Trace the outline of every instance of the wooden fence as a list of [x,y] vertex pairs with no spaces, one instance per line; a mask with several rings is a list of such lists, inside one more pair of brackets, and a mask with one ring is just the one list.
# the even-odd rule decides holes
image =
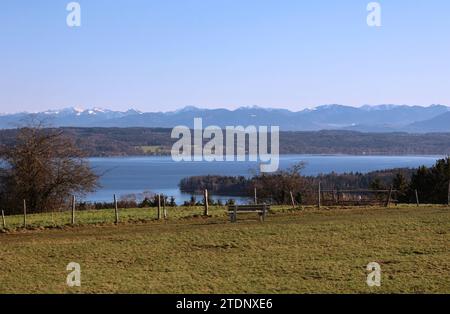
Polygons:
[[[397,204],[396,194],[399,192],[391,188],[388,190],[379,190],[359,189],[355,190],[333,189],[322,189],[320,182],[316,191],[316,203],[318,210],[323,206],[353,206],[382,205],[388,207],[392,204]],[[159,194],[157,195],[156,220],[168,219],[168,213],[166,203],[166,198]],[[203,216],[209,216],[209,195],[208,190],[204,190],[203,197]],[[305,204],[296,202],[293,191],[288,191],[290,200],[290,204],[283,204],[290,206],[294,209],[302,209]],[[114,221],[117,225],[120,221],[120,212],[116,195],[113,195],[114,213]],[[70,224],[76,225],[76,199],[73,195],[71,201],[71,217]],[[27,229],[27,202],[23,199],[23,227]],[[1,215],[2,229],[7,229],[7,219],[4,210],[1,210]],[[254,194],[248,199],[253,199],[253,204],[258,204],[258,192],[255,187]],[[419,192],[414,190],[416,205],[420,207]],[[450,207],[450,183],[448,189],[448,204]],[[262,202],[270,204],[267,200],[259,200]]]

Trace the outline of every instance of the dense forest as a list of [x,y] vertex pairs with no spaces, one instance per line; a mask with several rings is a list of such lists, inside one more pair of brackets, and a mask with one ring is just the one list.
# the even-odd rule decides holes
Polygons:
[[[450,133],[417,134],[399,133],[364,133],[348,131],[321,131],[317,132],[280,132],[280,154],[352,154],[356,155],[373,154],[395,155],[400,154],[427,154],[450,155]],[[159,128],[62,128],[65,135],[74,140],[76,145],[89,157],[112,156],[159,155],[168,155],[172,146],[176,139],[171,139],[171,129]],[[13,146],[18,129],[12,130],[0,130],[0,146]]]
[[[397,175],[401,174],[406,180],[410,180],[417,169],[400,168],[394,169],[375,171],[367,173],[353,172],[341,174],[336,173],[324,174],[317,176],[303,176],[304,186],[317,187],[320,181],[323,189],[368,189],[374,186],[384,189],[389,187]],[[195,176],[184,178],[180,181],[179,186],[182,192],[193,194],[200,194],[207,188],[212,194],[219,195],[252,196],[254,187],[259,177],[229,176],[210,176]]]

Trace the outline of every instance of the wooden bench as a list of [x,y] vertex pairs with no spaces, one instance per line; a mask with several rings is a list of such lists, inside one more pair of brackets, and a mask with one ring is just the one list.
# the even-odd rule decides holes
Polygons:
[[228,208],[228,213],[230,217],[231,222],[236,222],[237,220],[237,214],[240,213],[256,213],[259,215],[261,222],[264,222],[266,216],[268,211],[270,210],[270,205],[262,204],[260,205],[257,204],[253,205],[229,205]]

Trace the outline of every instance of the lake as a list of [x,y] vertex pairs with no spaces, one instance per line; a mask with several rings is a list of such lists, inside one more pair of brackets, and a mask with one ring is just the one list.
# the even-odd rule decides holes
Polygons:
[[[258,164],[254,162],[173,162],[170,156],[150,156],[152,157],[90,158],[90,162],[96,172],[102,175],[100,182],[102,186],[97,192],[87,196],[86,201],[112,201],[113,194],[120,196],[131,194],[137,194],[147,191],[173,196],[178,204],[182,203],[190,198],[190,194],[181,193],[178,187],[180,180],[185,177],[203,175],[250,176],[258,168]],[[309,175],[316,175],[322,173],[367,172],[384,169],[409,167],[413,168],[423,165],[430,166],[443,156],[359,156],[337,155],[281,155],[280,160],[280,168],[287,168],[294,164],[302,161],[307,164],[302,174]],[[214,199],[226,200],[230,198],[226,196],[214,197]],[[242,202],[243,198],[232,197]]]

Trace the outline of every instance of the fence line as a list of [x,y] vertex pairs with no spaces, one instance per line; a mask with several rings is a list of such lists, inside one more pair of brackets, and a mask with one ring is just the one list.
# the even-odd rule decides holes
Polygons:
[[167,219],[168,218],[166,206],[166,199],[167,198],[163,197],[163,213],[164,219]]
[[118,224],[119,222],[119,214],[118,205],[116,197],[116,194],[114,194],[114,202],[115,218],[115,223]]
[[290,196],[293,209],[295,209],[295,203],[292,191],[290,191]]
[[157,219],[160,220],[161,218],[161,196],[159,193],[157,196]]
[[[381,190],[359,189],[352,190],[326,189],[322,189],[322,184],[319,183],[316,190],[317,204],[307,203],[311,206],[316,206],[320,209],[324,206],[333,206],[327,204],[332,204],[341,205],[347,203],[351,203],[355,206],[362,205],[373,205],[384,204],[387,208],[392,203],[399,203],[393,196],[400,191],[390,188],[389,190],[379,189]],[[164,219],[168,219],[166,196],[158,193],[155,197],[157,212],[157,220],[162,220],[162,214]],[[294,195],[298,196],[300,193],[294,194],[293,190],[289,190],[286,198],[281,206],[290,206],[294,209],[303,209],[304,202],[301,198],[296,199]],[[114,215],[114,224],[120,224],[119,213],[119,203],[116,194],[113,195]],[[204,193],[203,216],[209,216],[209,192],[205,188]],[[76,220],[76,199],[74,195],[71,198],[71,224],[75,226]],[[27,202],[24,198],[23,203],[23,227],[26,228],[30,225],[28,219],[28,213]],[[361,195],[357,194],[387,194],[386,197],[375,197],[375,199],[361,199]],[[5,211],[1,209],[2,229],[7,229]],[[420,207],[419,194],[417,188],[414,192],[416,206]],[[356,200],[344,200],[347,196],[355,196],[360,197]],[[257,189],[254,187],[254,200],[257,201]],[[96,220],[103,220],[102,214],[93,219]],[[314,195],[314,190],[308,190],[309,196]],[[17,225],[17,223],[9,223],[9,225]],[[449,199],[450,197],[450,183],[449,185]],[[260,201],[268,201],[261,198]],[[52,218],[53,224],[57,224]],[[197,216],[194,212],[192,216]],[[248,201],[251,202],[251,196]],[[161,197],[163,198],[161,204]]]
[[2,229],[6,229],[6,222],[4,212],[4,210],[1,210],[2,220]]
[[71,213],[72,213],[71,217],[71,221],[72,225],[75,225],[75,216],[76,200],[75,195],[73,195],[72,198],[72,206]]
[[208,191],[206,188],[204,191],[204,214],[202,215],[207,216],[209,215],[209,211],[208,196]]
[[23,203],[23,223],[25,229],[27,226],[27,212],[26,201],[24,198]]
[[449,205],[450,207],[450,182],[449,180],[448,190],[447,201],[447,205]]

